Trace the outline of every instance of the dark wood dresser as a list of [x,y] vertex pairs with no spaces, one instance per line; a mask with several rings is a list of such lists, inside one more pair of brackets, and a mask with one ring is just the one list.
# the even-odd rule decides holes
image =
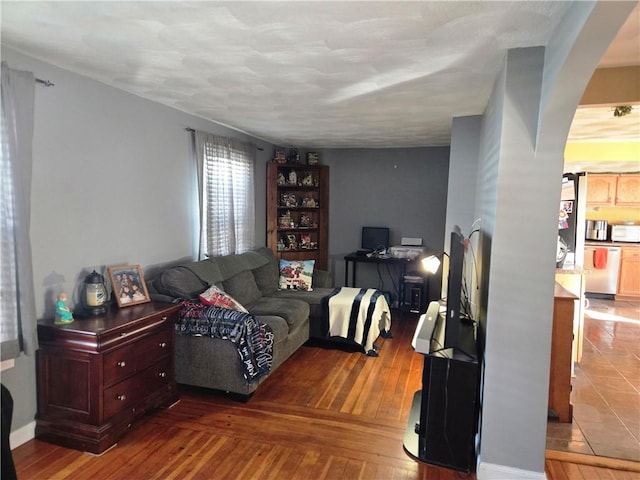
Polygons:
[[35,434],[36,438],[63,446],[99,454],[114,445],[120,436],[126,432],[134,421],[150,409],[169,406],[178,400],[174,369],[174,325],[178,315],[179,305],[151,302],[121,309],[113,308],[105,316],[83,319],[78,317],[72,324],[54,325],[53,320],[39,322],[37,327],[39,343],[37,355],[38,403]]

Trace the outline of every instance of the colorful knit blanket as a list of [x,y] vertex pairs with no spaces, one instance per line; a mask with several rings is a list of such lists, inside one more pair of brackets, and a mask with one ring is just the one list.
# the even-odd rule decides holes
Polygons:
[[241,359],[244,377],[248,381],[253,381],[269,373],[273,362],[273,351],[274,335],[270,326],[258,320],[250,314],[234,310],[210,306],[195,301],[189,300],[183,302],[178,321],[175,325],[175,330],[177,335],[206,336],[228,340],[235,344]]

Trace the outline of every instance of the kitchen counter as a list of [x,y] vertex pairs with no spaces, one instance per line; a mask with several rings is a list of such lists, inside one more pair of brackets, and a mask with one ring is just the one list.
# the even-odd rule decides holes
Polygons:
[[556,269],[555,279],[556,281],[556,290],[561,287],[571,293],[575,298],[573,310],[573,336],[571,348],[571,373],[574,374],[574,364],[581,361],[583,349],[584,330],[585,291],[587,271],[581,267],[575,267],[571,265],[566,265],[566,268]]
[[599,241],[589,240],[585,240],[585,246],[591,246],[596,247],[600,246],[605,247],[633,247],[635,246],[640,247],[640,243],[626,242]]
[[589,273],[588,272],[588,271],[583,268],[578,266],[569,265],[565,265],[561,268],[556,268],[556,274],[576,274],[576,275]]

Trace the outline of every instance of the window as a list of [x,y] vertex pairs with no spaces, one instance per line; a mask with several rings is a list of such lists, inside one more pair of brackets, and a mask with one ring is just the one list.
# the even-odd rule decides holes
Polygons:
[[17,358],[21,352],[32,354],[36,348],[35,326],[36,320],[30,240],[30,205],[32,157],[32,145],[34,110],[34,90],[35,80],[32,73],[10,69],[4,61],[1,66],[2,127],[1,131],[2,155],[0,159],[0,338],[1,361]]
[[240,253],[254,248],[255,234],[254,176],[255,146],[231,139],[195,131],[195,141],[200,181],[200,248],[199,257]]

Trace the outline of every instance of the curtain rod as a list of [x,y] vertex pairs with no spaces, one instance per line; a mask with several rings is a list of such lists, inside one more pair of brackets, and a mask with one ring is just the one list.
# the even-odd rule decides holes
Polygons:
[[[196,130],[190,127],[186,127],[185,130],[189,132],[195,133],[196,131]],[[265,150],[261,147],[256,146],[256,149],[259,151],[263,151]]]
[[39,83],[46,87],[50,87],[55,85],[54,83],[49,80],[44,80],[39,78],[35,78],[35,82],[38,83]]

